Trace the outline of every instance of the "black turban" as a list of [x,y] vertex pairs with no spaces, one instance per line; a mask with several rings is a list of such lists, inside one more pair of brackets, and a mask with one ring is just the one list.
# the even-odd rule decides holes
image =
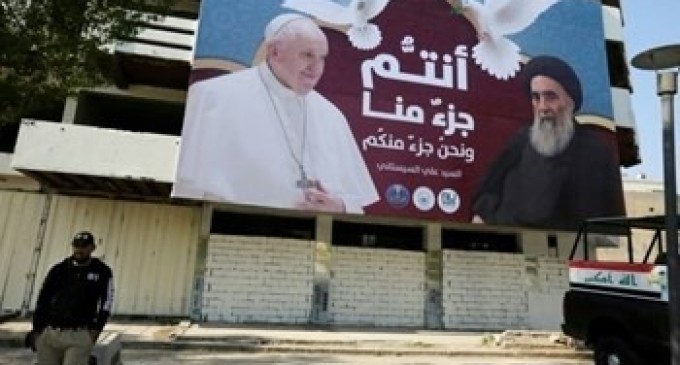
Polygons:
[[536,76],[543,76],[551,78],[561,85],[574,102],[574,111],[579,110],[582,104],[582,91],[580,82],[575,72],[567,63],[560,59],[552,56],[538,56],[531,59],[523,71],[525,88],[530,95],[531,91],[531,80]]

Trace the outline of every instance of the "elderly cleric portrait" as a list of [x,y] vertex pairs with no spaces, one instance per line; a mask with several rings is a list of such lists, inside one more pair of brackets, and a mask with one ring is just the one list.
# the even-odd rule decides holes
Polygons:
[[585,218],[625,215],[618,157],[595,127],[582,125],[576,121],[575,116],[581,106],[583,99],[581,84],[575,71],[563,60],[550,56],[536,56],[528,63],[522,73],[525,89],[531,100],[533,115],[533,122],[514,136],[492,164],[478,186],[473,199],[473,222],[561,229],[576,229]]
[[265,29],[263,43],[265,59],[251,68],[193,83],[188,94],[178,166],[172,196],[262,206],[332,212],[363,213],[363,208],[379,200],[374,184],[342,111],[313,89],[323,74],[325,59],[329,51],[328,41],[322,30],[310,18],[295,14],[282,14],[272,19]]

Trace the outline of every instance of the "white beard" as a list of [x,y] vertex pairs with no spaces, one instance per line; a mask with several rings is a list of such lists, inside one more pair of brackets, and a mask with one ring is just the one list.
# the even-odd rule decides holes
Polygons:
[[551,157],[556,155],[563,151],[567,147],[573,136],[574,132],[574,124],[570,113],[567,117],[560,120],[550,117],[536,117],[530,131],[530,140],[531,144],[536,150],[540,154],[546,157]]

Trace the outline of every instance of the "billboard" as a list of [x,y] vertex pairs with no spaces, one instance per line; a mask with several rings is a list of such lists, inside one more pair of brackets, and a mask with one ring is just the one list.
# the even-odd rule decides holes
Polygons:
[[[583,218],[624,214],[600,1],[588,0],[546,0],[524,1],[489,0],[261,0],[254,2],[231,0],[203,0],[201,6],[195,54],[173,196],[193,199],[282,208],[562,229],[574,229]],[[305,15],[319,24],[328,42],[328,53],[322,55],[323,72],[307,71],[315,90],[292,91],[268,60],[272,52],[265,40],[300,19],[288,13]],[[312,56],[323,47],[308,52]]]

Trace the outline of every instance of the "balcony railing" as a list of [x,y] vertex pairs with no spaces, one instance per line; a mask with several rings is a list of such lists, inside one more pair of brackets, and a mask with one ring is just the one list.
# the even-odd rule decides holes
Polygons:
[[140,133],[69,124],[24,120],[20,128],[11,167],[33,176],[53,176],[63,174],[78,176],[80,180],[84,177],[118,179],[130,182],[138,181],[168,184],[173,182],[179,142],[179,137],[145,133]]
[[166,16],[157,20],[148,22],[142,27],[139,33],[133,38],[128,40],[120,41],[110,47],[110,51],[120,53],[137,55],[181,61],[190,62],[192,58],[197,22],[196,20],[170,16]]

